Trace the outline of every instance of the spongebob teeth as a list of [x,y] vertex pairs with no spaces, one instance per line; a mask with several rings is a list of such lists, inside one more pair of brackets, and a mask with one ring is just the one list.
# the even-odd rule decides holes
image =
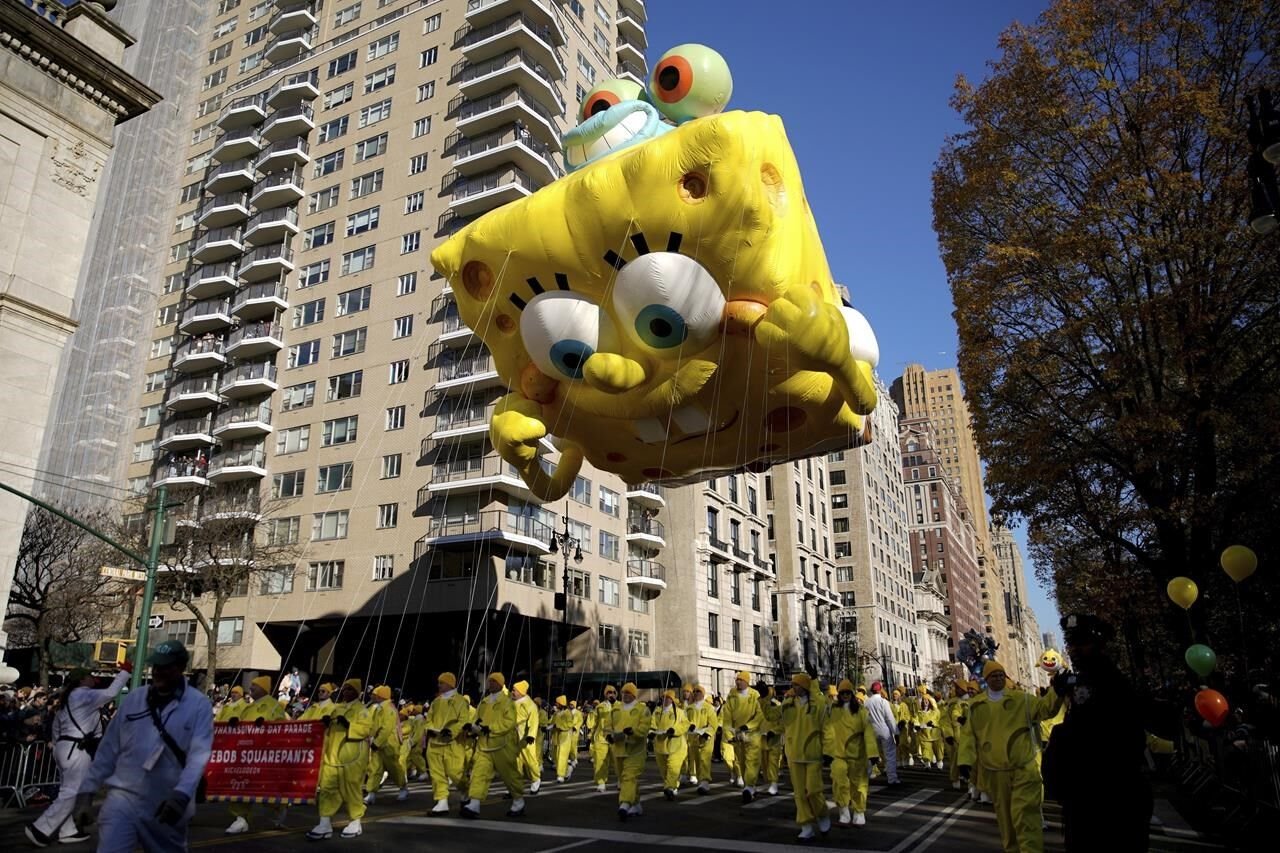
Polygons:
[[674,411],[672,417],[674,421],[684,433],[689,434],[701,433],[710,430],[711,422],[707,413],[702,407],[689,405]]
[[667,430],[665,425],[656,418],[651,417],[638,420],[634,422],[634,429],[637,436],[640,440],[648,444],[655,444],[663,442],[667,437]]

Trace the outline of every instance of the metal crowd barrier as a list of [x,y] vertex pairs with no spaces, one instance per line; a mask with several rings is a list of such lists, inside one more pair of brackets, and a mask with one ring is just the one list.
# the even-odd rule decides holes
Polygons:
[[59,773],[52,744],[44,742],[0,744],[0,807],[16,806],[21,809],[32,803],[41,794],[52,800],[59,784]]

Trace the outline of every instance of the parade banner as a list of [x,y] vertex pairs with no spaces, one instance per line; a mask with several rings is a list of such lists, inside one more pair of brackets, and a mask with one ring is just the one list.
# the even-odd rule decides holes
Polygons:
[[234,727],[216,723],[211,756],[205,772],[206,796],[208,801],[284,804],[302,804],[315,802],[323,751],[324,725],[318,721],[297,722],[281,721],[261,725],[243,724]]

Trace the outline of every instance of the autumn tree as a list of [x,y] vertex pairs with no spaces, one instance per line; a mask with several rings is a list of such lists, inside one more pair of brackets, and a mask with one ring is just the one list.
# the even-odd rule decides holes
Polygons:
[[[1280,647],[1273,619],[1261,617],[1277,604],[1275,523],[1280,473],[1280,244],[1248,230],[1246,95],[1278,85],[1279,0],[1056,0],[1035,24],[1008,29],[985,82],[958,81],[953,102],[967,129],[947,140],[934,173],[934,221],[954,300],[961,347],[959,358],[994,503],[1028,519],[1034,558],[1057,584],[1062,605],[1084,605],[1124,622],[1128,635],[1166,646],[1150,651],[1176,661],[1189,635],[1186,618],[1160,600],[1168,578],[1188,574],[1206,591],[1206,605],[1192,610],[1200,634],[1238,667],[1239,637],[1230,582],[1216,566],[1222,547],[1239,541],[1258,550],[1264,569],[1246,583],[1254,661]],[[1146,596],[1156,607],[1124,609],[1137,596]]]

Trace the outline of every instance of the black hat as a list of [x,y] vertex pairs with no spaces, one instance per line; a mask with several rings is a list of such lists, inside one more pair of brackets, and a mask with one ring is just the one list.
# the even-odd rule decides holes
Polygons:
[[1093,614],[1081,613],[1073,613],[1062,618],[1060,622],[1066,642],[1085,642],[1089,641],[1106,642],[1114,636],[1114,630],[1111,625]]

